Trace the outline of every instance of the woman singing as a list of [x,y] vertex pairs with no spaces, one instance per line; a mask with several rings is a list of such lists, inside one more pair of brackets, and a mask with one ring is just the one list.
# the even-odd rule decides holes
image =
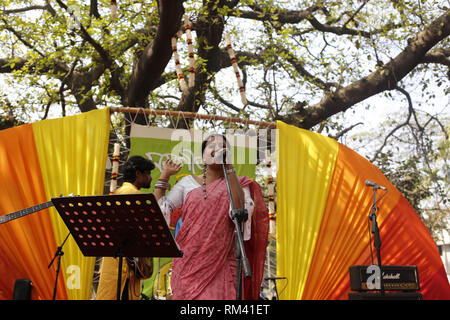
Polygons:
[[[224,154],[229,154],[228,143],[223,135],[211,135],[202,142],[203,174],[198,176],[192,175],[183,178],[165,195],[170,176],[178,172],[183,166],[172,160],[165,161],[160,178],[156,184],[154,192],[165,218],[169,222],[170,212],[182,207],[181,219],[182,223],[175,240],[183,252],[183,258],[174,258],[173,263],[171,287],[173,291],[173,299],[194,300],[236,300],[236,267],[234,231],[235,227],[230,211],[230,199],[223,168]],[[268,214],[260,186],[248,177],[237,177],[228,157],[226,161],[226,170],[229,180],[235,209],[247,209],[248,217],[243,226],[245,251],[251,268],[252,278],[243,280],[243,299],[258,299],[264,268],[268,231]]]

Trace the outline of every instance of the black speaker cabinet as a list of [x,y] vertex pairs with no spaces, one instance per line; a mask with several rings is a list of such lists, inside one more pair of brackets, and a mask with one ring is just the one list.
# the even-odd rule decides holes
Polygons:
[[31,298],[32,283],[30,279],[16,279],[14,287],[13,300],[30,300]]
[[381,293],[367,292],[359,292],[355,293],[348,293],[349,300],[423,300],[423,297],[420,292],[386,292],[382,295]]

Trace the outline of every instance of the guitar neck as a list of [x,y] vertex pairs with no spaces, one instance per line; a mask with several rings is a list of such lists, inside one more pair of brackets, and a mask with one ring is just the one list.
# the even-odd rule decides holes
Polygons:
[[2,216],[0,216],[0,224],[2,224],[10,221],[27,215],[47,208],[53,206],[53,201],[50,201],[24,209],[15,212]]

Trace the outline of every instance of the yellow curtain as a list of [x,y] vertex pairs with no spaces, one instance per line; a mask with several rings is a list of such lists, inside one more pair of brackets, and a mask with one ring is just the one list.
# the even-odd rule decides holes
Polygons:
[[[33,130],[47,198],[66,196],[70,194],[83,196],[90,195],[102,195],[103,191],[109,134],[109,109],[102,109],[59,119],[46,120],[33,124]],[[65,277],[68,299],[89,299],[95,261],[94,257],[88,258],[84,257],[73,238],[69,237],[63,248],[64,255],[61,261],[61,271]],[[51,218],[57,246],[62,244],[69,231],[56,210],[51,208]]]
[[277,142],[277,275],[288,278],[286,288],[280,291],[280,299],[300,299],[303,293],[320,226],[335,163],[338,151],[338,145],[336,141],[312,132],[288,125],[278,121],[277,126],[278,131]]

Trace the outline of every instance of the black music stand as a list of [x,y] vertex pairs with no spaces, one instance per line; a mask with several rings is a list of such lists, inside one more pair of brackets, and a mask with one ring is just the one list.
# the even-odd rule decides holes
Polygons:
[[168,257],[175,258],[183,255],[173,237],[153,194],[122,194],[118,195],[84,196],[52,198],[55,207],[71,233],[84,256],[103,257],[119,257],[117,292],[117,300],[120,300],[120,293],[123,257]]

